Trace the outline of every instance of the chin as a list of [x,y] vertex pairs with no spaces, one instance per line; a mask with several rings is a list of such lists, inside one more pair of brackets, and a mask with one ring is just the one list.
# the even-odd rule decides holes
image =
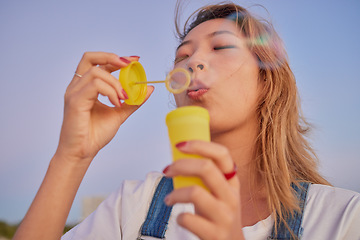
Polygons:
[[193,101],[189,99],[184,100],[186,101],[176,101],[176,106],[178,107],[193,106],[197,106],[201,107],[206,108],[202,102],[198,101]]

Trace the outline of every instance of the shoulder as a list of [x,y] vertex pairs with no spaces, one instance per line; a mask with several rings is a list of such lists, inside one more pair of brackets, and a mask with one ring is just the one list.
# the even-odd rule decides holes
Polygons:
[[360,194],[356,192],[340,188],[317,184],[312,184],[308,191],[306,206],[304,212],[303,224],[304,230],[304,235],[308,234],[312,237],[322,235],[318,239],[325,239],[328,237],[327,239],[356,239],[360,238],[360,229],[356,226],[360,226]]
[[127,211],[131,211],[131,214],[133,214],[137,211],[143,208],[147,208],[157,185],[163,175],[157,172],[151,172],[146,175],[145,180],[124,180],[120,187],[116,191],[112,192],[98,208],[96,211],[98,213],[104,211],[110,213],[108,214],[126,215]]
[[311,184],[309,190],[309,197],[321,197],[319,198],[330,197],[328,196],[339,198],[344,200],[347,199],[359,199],[360,197],[360,193],[353,191],[341,188],[326,185],[318,184]]
[[307,207],[314,209],[332,209],[332,212],[337,211],[345,211],[352,210],[360,208],[360,193],[354,191],[325,185],[317,184],[312,184],[309,189],[308,193],[307,202]]

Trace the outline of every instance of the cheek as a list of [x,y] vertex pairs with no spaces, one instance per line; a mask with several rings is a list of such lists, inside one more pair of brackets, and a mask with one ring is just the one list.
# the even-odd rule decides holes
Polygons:
[[188,69],[186,67],[186,65],[187,59],[185,59],[181,61],[175,64],[174,63],[173,69],[180,68]]
[[258,100],[261,89],[261,87],[258,82],[258,74],[252,74],[248,72],[247,74],[238,74],[230,79],[226,82],[226,89],[224,89],[222,94],[224,98],[228,104],[235,108],[243,114],[246,114],[252,112],[257,108]]

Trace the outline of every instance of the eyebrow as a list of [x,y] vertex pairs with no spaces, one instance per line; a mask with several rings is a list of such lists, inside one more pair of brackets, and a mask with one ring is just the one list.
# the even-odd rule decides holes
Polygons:
[[[216,31],[207,35],[208,38],[214,37],[214,36],[222,34],[229,34],[235,36],[236,36],[233,32],[225,30],[221,30],[223,31]],[[176,51],[178,51],[179,48],[183,46],[191,43],[192,41],[190,40],[186,40],[188,41],[184,41],[177,47]]]

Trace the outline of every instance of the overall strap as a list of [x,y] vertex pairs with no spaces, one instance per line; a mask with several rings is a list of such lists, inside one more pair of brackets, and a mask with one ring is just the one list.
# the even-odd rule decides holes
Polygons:
[[301,182],[299,183],[300,187],[299,187],[292,183],[291,185],[294,191],[299,202],[299,205],[300,211],[294,211],[292,217],[291,215],[286,219],[286,223],[287,223],[290,229],[290,230],[287,228],[283,222],[277,221],[277,234],[275,234],[275,225],[273,228],[271,236],[267,239],[295,239],[292,237],[291,232],[292,230],[293,234],[298,238],[294,238],[296,239],[300,239],[302,234],[303,230],[301,226],[303,214],[306,202],[307,194],[310,183],[306,182]]
[[141,231],[141,235],[137,238],[141,240],[141,236],[149,236],[157,238],[164,239],[165,237],[165,232],[167,228],[169,218],[172,210],[172,206],[168,206],[164,203],[164,199],[166,195],[170,193],[173,189],[173,183],[172,178],[161,177],[162,178],[158,185],[156,189],[145,221],[142,226]]

